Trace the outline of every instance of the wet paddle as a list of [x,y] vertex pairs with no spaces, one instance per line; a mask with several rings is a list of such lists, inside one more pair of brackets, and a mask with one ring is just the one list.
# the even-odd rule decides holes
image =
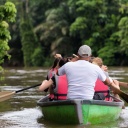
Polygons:
[[41,84],[42,83],[35,85],[24,88],[16,91],[11,92],[13,91],[6,91],[0,92],[0,102],[4,101],[11,98],[14,94],[21,92],[25,90],[29,90],[28,89],[36,87],[41,85]]

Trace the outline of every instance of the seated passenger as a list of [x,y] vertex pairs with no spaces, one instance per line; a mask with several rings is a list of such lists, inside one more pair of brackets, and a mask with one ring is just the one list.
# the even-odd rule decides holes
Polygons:
[[[110,100],[108,99],[110,94],[109,95],[109,90],[110,90],[108,86],[104,84],[101,80],[97,79],[95,89],[96,92],[95,93],[94,97],[97,97],[95,95],[97,95],[103,99]],[[109,76],[107,70],[107,68],[104,64],[103,66],[103,62],[101,58],[97,57],[93,59],[92,62],[92,63],[97,65],[104,70],[104,71],[106,75],[110,80],[112,82],[117,86],[118,89],[119,87],[119,82],[115,80],[112,80]],[[114,96],[119,99],[120,99],[119,95],[118,95],[114,93]],[[104,95],[101,94],[104,93]]]
[[[47,75],[46,80],[50,80],[48,79],[52,78],[52,75],[53,77],[55,73],[56,75],[57,70],[57,66],[60,59],[61,58],[55,58],[55,59],[52,66],[48,72]],[[52,89],[51,88],[47,88],[43,91],[48,92],[48,89],[50,93],[49,98],[50,96],[52,100],[53,95],[52,94]]]
[[[67,80],[66,75],[61,76],[57,76],[55,73],[53,77],[48,80],[44,80],[39,88],[39,91],[43,91],[45,88],[46,87],[52,88],[49,90],[52,90],[52,94],[51,93],[50,91],[50,95],[51,95],[53,96],[49,98],[51,99],[49,100],[65,100],[67,95]],[[59,63],[58,68],[64,65],[68,60],[65,58],[61,58],[63,59],[60,59]]]

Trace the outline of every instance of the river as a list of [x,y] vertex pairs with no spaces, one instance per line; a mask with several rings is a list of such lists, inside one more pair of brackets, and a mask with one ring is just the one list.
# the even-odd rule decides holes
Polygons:
[[[88,125],[84,126],[78,125],[63,125],[51,123],[43,119],[43,115],[40,108],[36,103],[42,96],[46,95],[46,94],[42,92],[38,92],[38,87],[37,87],[14,94],[10,99],[0,102],[0,128],[127,128],[128,126],[128,104],[125,103],[125,109],[123,109],[120,115],[120,118],[116,121],[103,124],[95,125]],[[30,86],[38,84],[42,82],[45,78],[48,70],[44,68],[5,68],[5,73],[1,74],[0,75],[4,76],[5,80],[0,81],[0,91],[16,91],[24,88]],[[128,67],[109,67],[109,73],[112,78],[121,81],[126,82],[128,77]],[[128,93],[128,89],[121,88],[124,92]]]

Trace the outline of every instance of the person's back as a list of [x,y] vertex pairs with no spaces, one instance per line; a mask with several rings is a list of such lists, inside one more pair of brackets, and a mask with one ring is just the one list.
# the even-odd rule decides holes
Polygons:
[[62,67],[58,70],[58,74],[61,75],[66,74],[68,82],[68,91],[67,98],[70,99],[93,99],[95,83],[97,79],[98,78],[103,81],[105,81],[106,77],[101,69],[97,66],[93,64],[92,64],[84,59],[79,60],[75,62],[69,62],[67,63]]

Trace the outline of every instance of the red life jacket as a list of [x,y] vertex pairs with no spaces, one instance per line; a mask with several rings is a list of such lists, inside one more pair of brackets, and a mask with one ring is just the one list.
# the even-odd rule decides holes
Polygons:
[[67,99],[67,94],[68,86],[67,88],[68,84],[67,80],[66,75],[61,76],[55,75],[56,86],[54,90],[54,99],[57,100],[63,100]]
[[95,93],[104,93],[105,98],[106,96],[105,100],[108,100],[106,101],[110,100],[109,97],[110,99],[109,92],[109,87],[102,82],[101,80],[97,79],[97,82],[96,80],[94,91],[95,89]]

